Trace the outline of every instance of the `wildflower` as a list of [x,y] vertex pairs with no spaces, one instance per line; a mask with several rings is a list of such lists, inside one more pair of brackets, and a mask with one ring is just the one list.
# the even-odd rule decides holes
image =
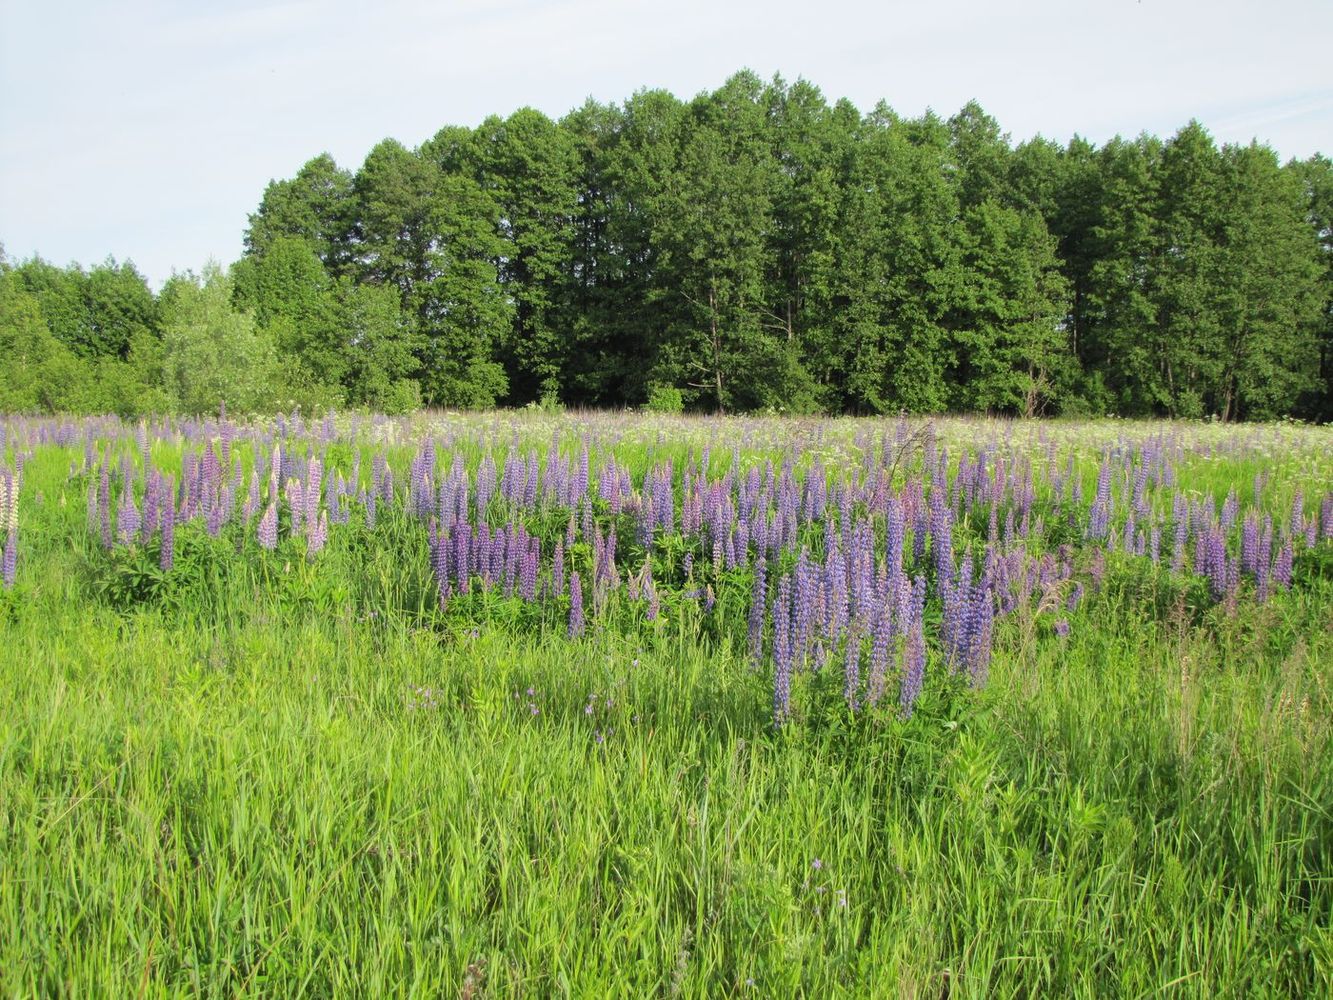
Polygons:
[[100,517],[101,540],[104,548],[110,548],[113,541],[111,525],[111,510],[109,468],[104,462],[101,467],[97,497],[97,507]]
[[772,612],[774,623],[773,657],[775,666],[774,681],[773,711],[775,725],[781,725],[788,715],[790,703],[790,692],[792,661],[791,636],[791,583],[789,577],[783,576],[780,581]]
[[761,554],[755,564],[748,627],[749,650],[752,661],[758,662],[762,649],[764,614],[766,598],[766,560]]
[[257,536],[259,544],[264,550],[270,550],[276,549],[278,528],[277,501],[273,500],[269,504],[259,522],[257,530]]
[[[169,500],[162,509],[161,540],[159,559],[159,567],[164,572],[169,572],[172,568],[174,560],[174,535],[176,514],[174,503]],[[167,494],[169,499],[172,492],[170,479],[168,479]]]
[[926,657],[924,630],[925,579],[918,575],[913,582],[910,599],[910,610],[907,640],[906,662],[900,688],[900,710],[904,717],[910,717],[923,685]]
[[7,590],[15,585],[18,548],[17,530],[11,526],[7,532],[7,538],[2,557],[0,557],[0,581]]
[[575,638],[583,634],[585,628],[582,585],[578,571],[570,573],[570,607],[568,629],[569,638]]
[[1292,583],[1293,573],[1293,545],[1290,535],[1285,540],[1282,548],[1278,553],[1274,561],[1272,572],[1272,578],[1285,589],[1289,589]]
[[853,629],[848,635],[846,640],[844,660],[844,697],[850,708],[855,709],[857,705],[857,695],[859,687],[859,663],[861,651],[861,636],[857,630]]

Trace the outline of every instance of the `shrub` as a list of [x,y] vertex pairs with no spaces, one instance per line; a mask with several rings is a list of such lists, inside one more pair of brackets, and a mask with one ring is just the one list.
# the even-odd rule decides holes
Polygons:
[[661,384],[654,384],[649,387],[648,398],[644,406],[644,410],[651,413],[668,414],[679,414],[683,412],[684,402],[681,391],[677,387]]

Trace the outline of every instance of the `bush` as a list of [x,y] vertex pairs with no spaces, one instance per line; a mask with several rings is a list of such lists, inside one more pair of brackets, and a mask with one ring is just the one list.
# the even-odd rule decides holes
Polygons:
[[679,414],[683,412],[684,402],[681,391],[677,387],[660,384],[654,384],[649,387],[648,398],[643,408],[646,412],[662,414]]

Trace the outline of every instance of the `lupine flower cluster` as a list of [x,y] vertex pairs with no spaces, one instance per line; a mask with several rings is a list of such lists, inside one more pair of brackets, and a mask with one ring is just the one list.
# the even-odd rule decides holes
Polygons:
[[[380,533],[389,518],[424,537],[441,614],[472,593],[548,607],[571,640],[628,608],[651,627],[686,603],[706,617],[730,601],[739,639],[753,664],[771,673],[775,722],[792,719],[801,675],[840,670],[839,688],[852,711],[889,705],[911,715],[934,670],[984,685],[1008,617],[1040,607],[1051,613],[1051,630],[1064,637],[1078,627],[1078,608],[1120,566],[1133,560],[1197,578],[1227,608],[1247,595],[1260,602],[1294,585],[1302,552],[1333,539],[1333,492],[1282,492],[1271,475],[1223,485],[1226,494],[1190,488],[1189,462],[1267,445],[1266,439],[1169,429],[1134,439],[1117,431],[1098,440],[1089,463],[1082,442],[1061,442],[1051,425],[1000,424],[948,437],[929,422],[860,423],[846,433],[830,423],[696,422],[682,440],[596,414],[560,427],[527,427],[518,416],[416,422],[369,418],[245,425],[225,421],[158,421],[129,428],[110,419],[25,424],[24,442],[82,449],[89,532],[103,546],[156,546],[163,571],[171,571],[177,532],[194,532],[318,561],[342,532]],[[17,491],[15,474],[0,480],[0,512]],[[12,502],[5,567],[17,547]],[[180,466],[158,467],[154,459],[178,451]]]
[[13,468],[0,464],[0,538],[4,539],[0,547],[0,585],[9,590],[14,586],[17,576],[18,542],[18,501],[21,483],[22,463],[20,459]]

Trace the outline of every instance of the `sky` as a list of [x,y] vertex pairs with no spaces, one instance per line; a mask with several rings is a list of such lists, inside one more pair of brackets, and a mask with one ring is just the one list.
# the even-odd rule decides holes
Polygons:
[[1221,142],[1265,141],[1284,159],[1333,152],[1333,3],[1328,0],[1022,0],[897,2],[676,0],[673,4],[632,0],[277,0],[43,0],[0,0],[0,242],[12,261],[38,254],[58,264],[132,260],[156,288],[173,272],[239,257],[245,227],[269,180],[291,177],[304,162],[325,150],[352,169],[386,136],[415,147],[448,123],[468,125],[530,105],[556,118],[587,100],[620,101],[642,88],[666,88],[684,99],[715,88],[739,68],[813,81],[830,101],[846,96],[865,111],[884,98],[901,115],[951,114],[974,98],[1017,143],[1038,134],[1064,143],[1075,133],[1095,142],[1147,132],[1167,136],[1195,117]]

